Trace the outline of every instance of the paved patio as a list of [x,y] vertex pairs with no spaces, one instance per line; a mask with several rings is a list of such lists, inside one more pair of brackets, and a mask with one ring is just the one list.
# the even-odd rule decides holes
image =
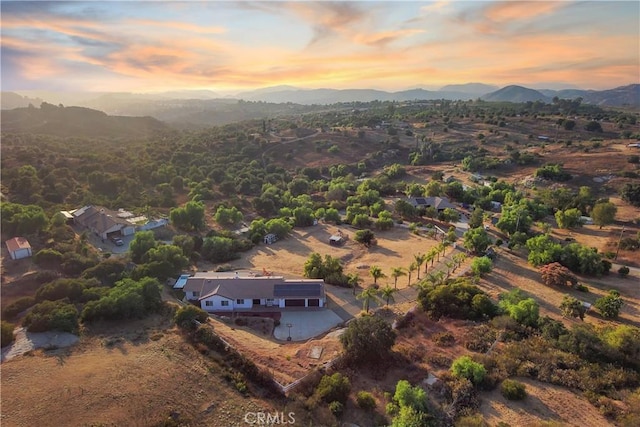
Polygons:
[[[274,337],[279,340],[287,341],[290,331],[291,341],[305,341],[324,333],[331,329],[343,321],[342,318],[335,313],[329,308],[324,310],[308,311],[285,311],[281,312],[280,325],[274,329]],[[290,329],[287,325],[291,325]]]

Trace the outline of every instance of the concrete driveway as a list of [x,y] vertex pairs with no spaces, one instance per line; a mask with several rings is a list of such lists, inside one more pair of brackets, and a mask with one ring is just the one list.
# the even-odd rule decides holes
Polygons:
[[[291,335],[291,341],[304,341],[317,336],[326,332],[342,322],[342,319],[330,309],[322,309],[324,310],[304,311],[285,311],[281,312],[280,325],[274,328],[274,336],[276,339],[286,341],[289,336],[289,330]],[[290,329],[287,325],[291,325]]]

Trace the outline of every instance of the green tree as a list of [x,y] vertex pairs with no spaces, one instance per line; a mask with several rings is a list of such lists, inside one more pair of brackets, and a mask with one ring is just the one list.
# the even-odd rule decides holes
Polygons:
[[136,233],[133,239],[130,244],[129,249],[131,256],[133,262],[138,263],[144,262],[146,260],[145,256],[150,250],[156,247],[157,243],[154,235],[152,231],[141,231]]
[[473,228],[466,231],[463,236],[463,243],[464,247],[471,251],[472,253],[477,254],[484,253],[491,243],[491,239],[485,230],[481,227],[476,227],[478,228]]
[[405,219],[410,219],[416,217],[416,211],[415,207],[405,200],[400,199],[395,202],[394,207],[394,211],[401,217]]
[[483,364],[474,361],[468,356],[461,356],[454,361],[451,367],[451,371],[454,376],[460,378],[465,378],[467,379],[477,386],[483,381],[487,373],[486,369]]
[[526,245],[529,251],[528,260],[530,264],[537,267],[541,265],[548,264],[559,260],[562,250],[562,246],[558,243],[553,242],[550,236],[545,234],[546,235],[541,235],[531,238],[526,241]]
[[484,256],[482,257],[478,257],[474,258],[471,264],[471,269],[474,274],[478,276],[482,276],[484,274],[489,273],[492,269],[492,262],[490,258]]
[[203,203],[198,201],[188,201],[184,207],[178,207],[170,210],[170,221],[177,227],[188,231],[191,230],[201,230],[204,226],[205,207]]
[[559,228],[568,229],[578,227],[582,225],[581,220],[582,215],[581,211],[575,208],[571,208],[564,211],[558,210],[555,214],[555,218]]
[[569,317],[579,317],[582,321],[586,312],[586,309],[582,303],[574,297],[567,295],[565,295],[560,305],[560,308],[564,316]]
[[401,380],[397,382],[393,400],[398,403],[399,408],[408,407],[420,412],[426,412],[428,409],[426,392],[421,387],[417,386],[413,387],[407,380]]
[[397,282],[399,277],[407,275],[407,274],[404,268],[400,267],[393,267],[391,275],[394,279],[394,289],[397,289]]
[[212,237],[208,237],[204,239],[201,252],[202,252],[202,257],[213,262],[225,262],[237,258],[237,254],[233,249],[233,239],[226,237],[214,236]]
[[218,207],[214,217],[217,223],[223,226],[228,227],[232,226],[242,221],[243,217],[242,213],[234,206],[229,208],[223,205]]
[[185,267],[189,266],[189,259],[183,255],[182,249],[177,246],[171,245],[162,245],[159,245],[151,249],[147,252],[146,259],[148,263],[158,262],[156,263],[166,262],[170,269],[168,276],[161,276],[156,278],[165,279],[168,277],[172,277],[179,275]]
[[362,281],[362,279],[358,274],[354,273],[349,273],[347,276],[347,282],[349,286],[353,289],[353,295],[357,294],[356,293],[356,289],[361,281]]
[[531,298],[528,298],[520,289],[516,288],[508,293],[500,295],[499,307],[517,322],[523,325],[534,327],[537,325],[539,317],[539,306],[536,301]]
[[377,284],[377,280],[381,278],[385,278],[386,276],[380,267],[373,265],[375,266],[371,266],[369,270],[369,274],[371,275],[374,280],[374,284]]
[[388,356],[395,342],[396,334],[391,327],[391,325],[381,318],[376,316],[364,316],[366,317],[357,318],[350,322],[345,332],[340,336],[340,340],[344,348],[346,357],[350,361],[360,363],[371,363],[380,361]]
[[200,323],[204,323],[208,320],[208,315],[205,311],[200,308],[190,304],[179,308],[176,312],[174,316],[174,322],[180,327],[184,329],[190,330],[194,330],[198,327],[196,321]]
[[349,379],[345,376],[338,372],[331,375],[324,375],[321,379],[316,391],[317,394],[320,399],[327,403],[335,402],[346,403],[351,389],[351,385]]
[[372,300],[377,301],[379,298],[378,293],[379,295],[379,290],[372,286],[368,288],[363,290],[360,294],[358,294],[356,298],[363,301],[363,310],[367,313],[369,312],[370,304]]
[[482,225],[484,221],[484,212],[483,210],[479,208],[475,208],[469,217],[469,228],[475,228],[482,227]]
[[597,203],[593,208],[591,214],[594,224],[598,225],[601,230],[603,226],[613,223],[617,212],[617,207],[613,203],[609,202],[603,202],[601,203]]
[[375,236],[374,232],[368,229],[363,229],[365,230],[359,230],[355,232],[354,239],[355,241],[364,245],[367,247],[371,247],[375,241]]
[[36,305],[27,315],[24,320],[23,324],[29,332],[42,332],[50,330],[56,330],[65,332],[76,333],[78,328],[78,311],[74,305],[63,299],[58,301],[44,301]]
[[49,220],[41,207],[36,205],[23,205],[15,203],[3,202],[0,206],[0,211],[1,225],[3,236],[30,235],[38,234],[46,229],[49,224]]
[[624,304],[624,303],[618,291],[616,290],[610,290],[607,295],[596,300],[594,306],[599,310],[603,317],[611,319],[614,319],[618,317],[620,310]]
[[388,305],[390,301],[395,303],[395,300],[393,296],[393,294],[397,292],[397,289],[391,287],[387,285],[387,286],[381,289],[380,290],[380,294],[381,298],[385,300],[386,305]]
[[417,264],[414,262],[412,262],[407,269],[408,275],[408,286],[411,286],[411,283],[412,273],[418,269]]
[[1,334],[0,335],[0,347],[4,347],[12,343],[15,339],[14,335],[14,331],[15,325],[6,321],[2,320],[0,327]]
[[420,272],[421,266],[425,263],[426,259],[427,258],[425,254],[419,253],[418,254],[414,254],[414,262],[417,268],[417,280],[420,280]]
[[288,235],[292,228],[290,224],[285,220],[281,218],[273,218],[265,223],[265,228],[267,233],[271,233],[275,235],[280,239],[284,238]]

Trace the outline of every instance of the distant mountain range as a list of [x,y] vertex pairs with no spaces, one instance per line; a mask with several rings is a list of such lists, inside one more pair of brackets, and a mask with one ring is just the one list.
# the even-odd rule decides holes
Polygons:
[[[470,100],[481,99],[486,101],[519,103],[540,101],[551,104],[554,97],[573,99],[581,97],[584,103],[606,106],[627,106],[640,108],[640,84],[633,84],[603,91],[572,89],[557,90],[545,89],[536,90],[516,85],[501,88],[480,83],[468,83],[457,85],[449,85],[433,91],[419,88],[393,92],[370,89],[304,89],[291,86],[276,86],[240,93],[233,97],[221,97],[218,93],[206,90],[183,90],[149,94],[127,93],[83,93],[25,92],[21,94],[13,92],[2,92],[0,97],[3,114],[3,130],[7,129],[4,111],[28,106],[39,107],[42,103],[72,105],[101,111],[114,116],[148,116],[175,126],[186,128],[194,128],[220,125],[248,119],[257,119],[288,112],[290,103],[301,105],[305,111],[312,111],[328,104],[377,101],[456,100]],[[241,104],[240,100],[255,102]]]

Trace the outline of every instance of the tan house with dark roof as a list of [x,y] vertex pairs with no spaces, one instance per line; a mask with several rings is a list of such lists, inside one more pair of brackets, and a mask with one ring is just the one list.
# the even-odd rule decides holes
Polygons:
[[87,228],[103,239],[108,239],[113,234],[125,236],[135,234],[135,226],[122,216],[120,212],[108,210],[109,209],[92,206],[86,206],[73,212],[74,222]]
[[307,308],[311,307],[320,308],[325,307],[326,301],[324,286],[324,281],[320,279],[309,279],[291,280],[273,276],[248,276],[240,277],[235,273],[211,273],[200,273],[188,278],[183,290],[188,300],[199,303],[202,309],[209,312],[226,311],[247,311],[259,308],[271,308],[276,309],[292,307]]
[[435,208],[437,212],[440,212],[447,208],[455,209],[454,205],[450,203],[448,199],[440,197],[409,197],[407,200],[410,204],[416,208],[424,208],[431,207]]

